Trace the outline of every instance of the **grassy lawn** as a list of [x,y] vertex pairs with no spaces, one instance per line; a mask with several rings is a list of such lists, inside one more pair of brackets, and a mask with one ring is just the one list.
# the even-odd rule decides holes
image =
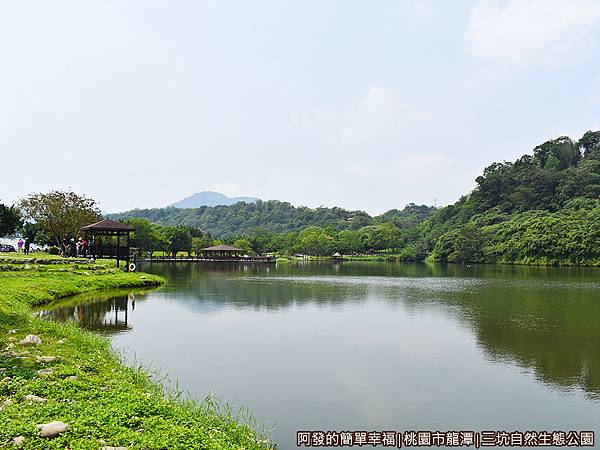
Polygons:
[[[117,271],[113,262],[90,263],[76,260],[45,257],[53,263],[39,263],[23,258],[15,262],[16,255],[0,257],[0,448],[13,448],[13,439],[20,436],[24,438],[21,449],[100,449],[104,447],[126,447],[130,449],[263,449],[269,445],[257,438],[254,428],[213,401],[191,402],[175,394],[165,393],[160,385],[151,380],[148,372],[141,368],[125,367],[112,350],[107,339],[83,330],[74,324],[61,324],[31,316],[31,308],[69,295],[99,290],[157,285],[163,282],[160,277]],[[68,424],[68,430],[53,438],[42,437],[35,425],[58,421]],[[31,334],[38,336],[42,344],[25,346],[19,342]]]

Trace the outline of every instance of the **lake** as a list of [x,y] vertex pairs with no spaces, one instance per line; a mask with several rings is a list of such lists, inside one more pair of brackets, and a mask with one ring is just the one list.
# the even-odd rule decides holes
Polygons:
[[258,421],[276,427],[271,433],[282,449],[296,448],[297,430],[508,430],[600,430],[600,269],[569,269],[501,266],[475,266],[345,262],[258,266],[169,263],[143,264],[141,270],[166,276],[169,284],[158,290],[143,293],[93,294],[40,313],[61,320],[75,320],[85,327],[108,334],[117,349],[124,351],[128,358],[167,373],[180,387],[199,399],[213,393],[228,402],[249,407]]

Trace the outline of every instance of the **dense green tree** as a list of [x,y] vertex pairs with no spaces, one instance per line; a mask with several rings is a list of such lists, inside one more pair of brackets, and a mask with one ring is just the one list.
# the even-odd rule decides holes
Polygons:
[[254,253],[253,244],[251,240],[250,239],[246,237],[242,237],[234,240],[233,245],[235,247],[242,249],[243,253],[249,255],[255,254]]
[[270,250],[270,245],[273,233],[269,232],[265,227],[255,227],[248,230],[245,234],[244,238],[246,238],[250,241],[251,247],[251,253],[262,254]]
[[564,136],[544,143],[534,149],[534,161],[543,168],[555,170],[563,170],[570,167],[574,167],[581,159],[581,152],[578,144],[568,137]]
[[388,211],[381,215],[374,218],[375,223],[393,222],[398,228],[408,228],[417,225],[430,217],[431,215],[437,208],[424,205],[417,205],[413,203],[408,203],[402,210],[394,209]]
[[29,239],[33,243],[43,246],[52,244],[52,240],[48,237],[42,228],[36,223],[25,222],[23,225],[21,232],[24,238]]
[[469,223],[461,227],[450,231],[441,236],[437,241],[433,253],[435,258],[442,261],[466,263],[467,262],[479,262],[481,259],[481,246],[483,238],[478,228],[473,223]]
[[162,228],[152,223],[146,219],[136,218],[127,220],[127,223],[135,228],[132,238],[131,245],[139,249],[140,252],[163,250],[168,244],[168,240]]
[[214,245],[214,241],[212,237],[208,234],[203,234],[203,235],[192,238],[192,246],[194,251],[196,255],[200,254],[203,249]]
[[13,206],[7,206],[3,204],[0,204],[0,237],[14,233],[18,227],[22,224],[21,216],[18,209]]
[[96,201],[71,191],[60,191],[56,190],[51,192],[32,194],[20,202],[20,206],[25,214],[25,218],[32,220],[59,246],[66,238],[76,238],[81,232],[81,227],[100,220],[101,216]]
[[174,256],[179,252],[184,252],[191,253],[192,246],[193,240],[191,233],[188,227],[184,226],[176,226],[174,227],[169,227],[167,230],[167,237],[169,241],[169,245],[168,248],[170,253]]
[[600,159],[600,131],[587,131],[583,136],[578,143],[583,152],[584,158],[591,158]]
[[268,251],[277,252],[288,256],[300,251],[299,246],[299,241],[298,232],[291,232],[278,234],[273,235],[270,240]]
[[361,238],[360,231],[350,230],[343,230],[339,232],[335,245],[335,251],[346,255],[359,253],[363,251],[363,248]]
[[299,237],[299,246],[302,253],[317,256],[323,256],[331,254],[332,250],[333,238],[327,234],[324,230],[318,227],[310,227],[300,232]]
[[382,242],[383,248],[384,249],[392,251],[395,251],[399,249],[402,241],[402,232],[397,226],[392,223],[384,223],[378,226],[379,230],[379,234]]

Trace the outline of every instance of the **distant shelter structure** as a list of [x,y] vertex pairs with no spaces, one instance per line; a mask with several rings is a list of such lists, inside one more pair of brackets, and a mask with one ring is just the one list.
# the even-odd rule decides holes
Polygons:
[[221,244],[204,248],[200,250],[194,255],[189,254],[186,256],[181,254],[167,255],[160,256],[151,254],[149,257],[137,258],[137,261],[144,262],[160,261],[167,262],[184,262],[235,263],[241,263],[245,264],[250,263],[276,263],[276,258],[265,255],[249,255],[245,254],[243,249],[224,244]]
[[213,246],[201,249],[202,257],[207,259],[220,260],[234,259],[242,257],[243,250],[239,248],[223,244]]
[[134,227],[111,219],[105,219],[81,228],[89,245],[88,256],[101,259],[103,258],[112,259],[116,259],[118,269],[120,261],[125,261],[128,267],[129,266],[131,254],[130,241],[130,233],[136,230]]

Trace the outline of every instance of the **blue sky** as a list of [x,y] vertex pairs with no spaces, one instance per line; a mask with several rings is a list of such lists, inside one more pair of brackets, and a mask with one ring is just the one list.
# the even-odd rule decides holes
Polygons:
[[2,158],[0,200],[10,203],[32,192],[68,187],[99,200],[102,210],[115,211],[138,207],[164,206],[200,190],[217,190],[229,195],[249,195],[309,206],[340,206],[377,213],[411,202],[449,204],[474,187],[474,178],[493,161],[512,160],[547,139],[566,134],[578,139],[587,129],[600,129],[600,2],[593,0],[512,0],[248,1],[115,1],[0,2],[0,150]]

